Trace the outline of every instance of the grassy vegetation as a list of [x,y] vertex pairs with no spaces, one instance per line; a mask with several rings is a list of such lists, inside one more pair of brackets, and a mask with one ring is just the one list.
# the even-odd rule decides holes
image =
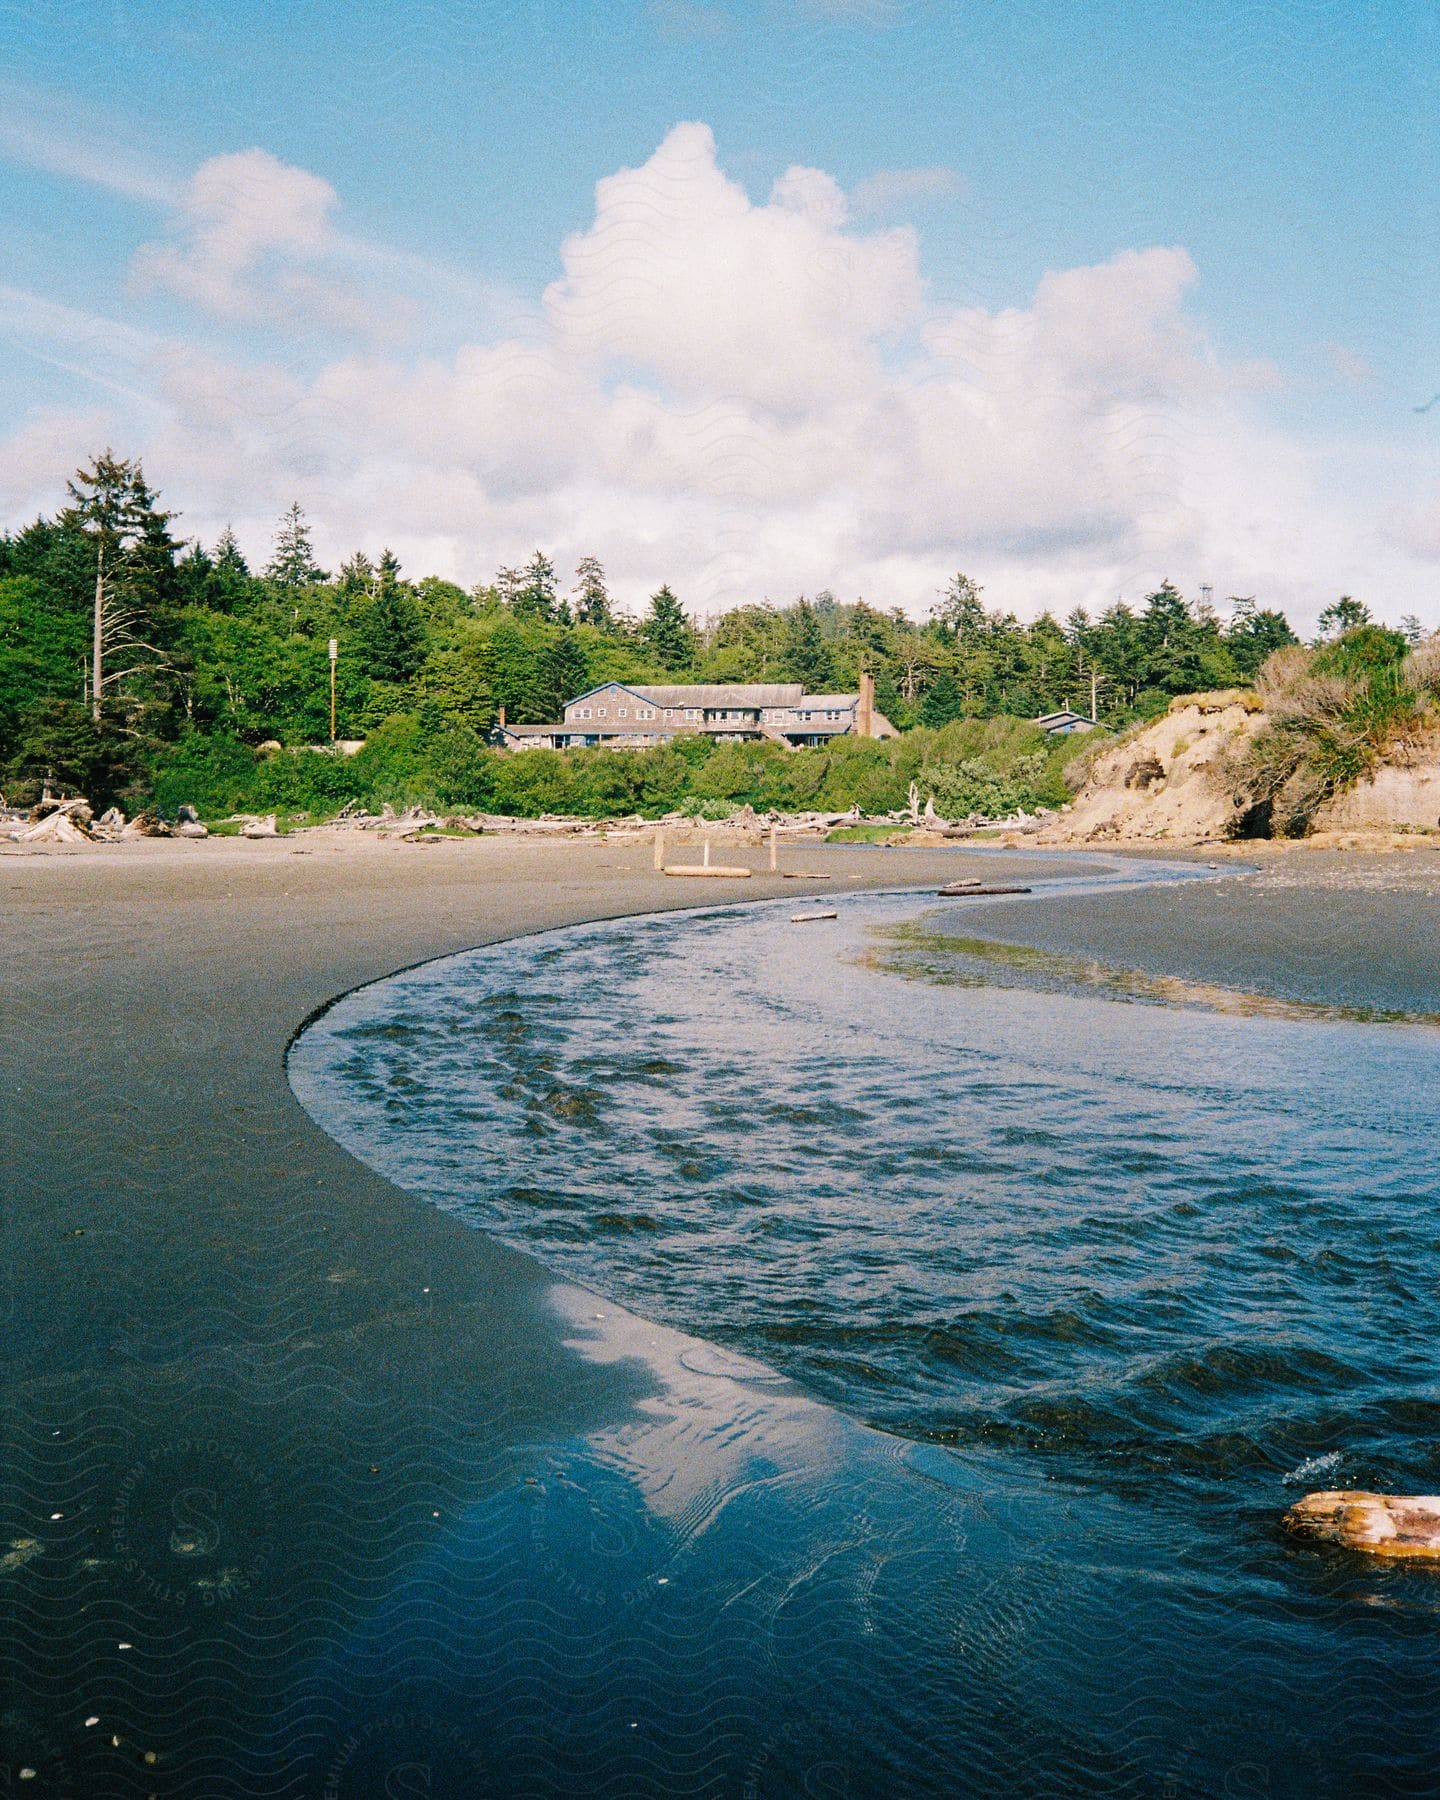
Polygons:
[[1239,757],[1232,772],[1279,836],[1304,835],[1322,804],[1373,772],[1385,758],[1433,734],[1440,725],[1440,645],[1433,639],[1412,649],[1400,633],[1365,624],[1312,651],[1296,646],[1275,653],[1261,671],[1256,684],[1268,721]]
[[827,833],[827,841],[839,843],[882,843],[897,833],[902,833],[913,828],[907,823],[892,824],[870,824],[836,827]]

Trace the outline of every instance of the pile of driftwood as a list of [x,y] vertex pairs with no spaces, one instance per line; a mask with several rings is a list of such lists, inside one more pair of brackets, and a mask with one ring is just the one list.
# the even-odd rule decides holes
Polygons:
[[[363,831],[402,841],[420,841],[440,830],[470,834],[557,839],[650,839],[658,830],[676,838],[700,834],[759,843],[773,831],[780,839],[824,839],[834,828],[864,825],[897,825],[942,838],[965,838],[984,828],[1033,833],[1058,816],[1047,809],[995,819],[976,814],[957,820],[945,820],[936,811],[932,795],[921,808],[918,790],[912,783],[908,806],[882,815],[864,815],[857,806],[844,812],[759,813],[748,803],[718,821],[675,810],[654,821],[637,814],[596,820],[548,814],[533,819],[491,814],[443,814],[417,806],[398,812],[388,803],[376,814],[352,800],[330,821],[291,829]],[[150,808],[129,818],[113,807],[97,818],[84,798],[59,799],[48,796],[26,811],[0,806],[0,840],[25,843],[108,843],[146,837],[206,838],[209,834],[192,806],[180,806],[172,823]],[[280,836],[277,815],[233,814],[229,820],[246,839],[266,839]]]
[[192,806],[181,806],[174,823],[168,822],[152,809],[143,810],[128,821],[118,807],[111,807],[97,818],[87,800],[81,797],[58,799],[47,795],[25,812],[10,808],[0,809],[0,837],[22,844],[51,844],[112,843],[146,837],[206,838],[209,834]]
[[658,830],[672,836],[710,835],[762,841],[772,830],[783,839],[824,839],[834,828],[864,825],[900,825],[947,837],[964,838],[981,829],[1037,830],[1056,815],[1043,808],[1033,816],[1022,811],[1002,819],[976,814],[955,821],[939,817],[931,796],[921,808],[917,791],[912,787],[909,806],[884,814],[864,815],[857,806],[845,811],[758,812],[748,803],[715,820],[676,810],[652,820],[637,814],[596,819],[550,814],[532,817],[487,814],[445,814],[415,806],[399,813],[388,804],[375,814],[353,801],[327,823],[304,829],[345,829],[411,840],[439,829],[470,834],[557,839],[650,839]]

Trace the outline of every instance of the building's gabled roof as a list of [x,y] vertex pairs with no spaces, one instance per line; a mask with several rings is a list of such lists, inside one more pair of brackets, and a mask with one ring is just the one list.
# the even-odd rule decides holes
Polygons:
[[1033,722],[1042,730],[1053,730],[1063,725],[1079,723],[1089,726],[1097,723],[1092,718],[1067,707],[1051,713],[1038,716]]
[[743,684],[641,685],[634,689],[652,704],[663,708],[736,709],[751,710],[793,706],[801,700],[804,688],[798,683],[778,684]]
[[858,706],[859,696],[855,693],[847,694],[805,695],[795,704],[794,711],[844,710],[852,709]]
[[602,683],[572,698],[564,703],[565,710],[597,695],[614,690],[632,697],[652,704],[649,693],[614,679]]

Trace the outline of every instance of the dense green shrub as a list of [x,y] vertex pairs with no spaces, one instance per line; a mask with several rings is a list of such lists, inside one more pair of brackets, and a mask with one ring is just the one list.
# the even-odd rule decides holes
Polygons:
[[245,808],[257,792],[257,759],[253,750],[231,737],[188,732],[156,757],[151,776],[151,798],[160,811],[172,815],[181,804],[191,804],[205,817],[222,817]]
[[992,817],[1007,816],[1020,808],[1033,809],[1038,803],[1037,784],[1043,772],[1043,757],[1025,758],[1007,775],[977,757],[954,763],[927,764],[921,771],[920,787],[934,798],[935,806],[942,817],[954,819],[976,814]]

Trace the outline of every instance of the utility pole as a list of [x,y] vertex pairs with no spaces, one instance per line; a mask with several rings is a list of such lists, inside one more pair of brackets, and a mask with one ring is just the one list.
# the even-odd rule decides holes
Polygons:
[[329,641],[330,689],[330,740],[333,747],[337,740],[336,725],[336,668],[338,656],[338,640],[333,637]]
[[1098,723],[1098,672],[1092,663],[1091,680],[1092,699],[1091,712],[1091,719],[1093,723]]
[[100,723],[103,682],[103,658],[105,615],[104,560],[103,526],[97,547],[97,563],[93,621],[93,635],[90,685],[92,716],[96,724]]

